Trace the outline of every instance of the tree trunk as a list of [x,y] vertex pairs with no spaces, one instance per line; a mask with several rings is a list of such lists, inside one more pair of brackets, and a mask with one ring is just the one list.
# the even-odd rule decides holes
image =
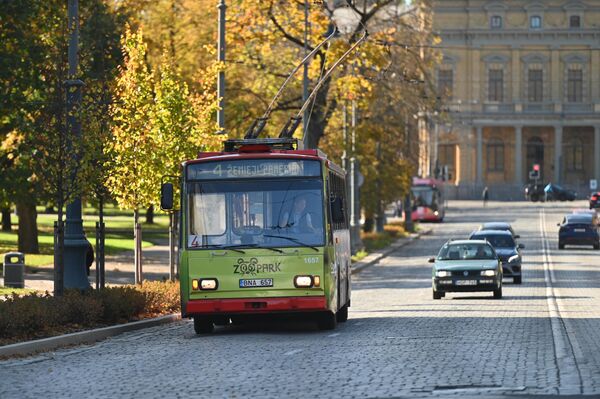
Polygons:
[[316,94],[315,99],[314,107],[311,114],[307,130],[306,131],[305,146],[309,149],[314,149],[318,148],[319,142],[324,135],[330,117],[335,109],[337,104],[334,99],[327,99],[331,80],[329,77],[327,80]]
[[9,207],[7,207],[1,209],[1,220],[2,228],[1,230],[6,232],[10,232],[12,228],[11,227],[11,211]]
[[375,220],[374,215],[366,215],[363,227],[363,231],[366,233],[369,233],[373,231],[375,224]]
[[35,203],[28,203],[18,202],[16,206],[19,218],[18,225],[18,250],[21,252],[31,254],[39,254],[38,232],[37,225],[37,213]]
[[145,215],[146,220],[146,224],[154,224],[154,207],[152,204],[151,206],[147,208],[146,213],[146,217]]

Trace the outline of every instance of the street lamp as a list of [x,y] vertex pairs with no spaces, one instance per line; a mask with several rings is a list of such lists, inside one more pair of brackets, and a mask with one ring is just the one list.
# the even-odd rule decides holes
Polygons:
[[[58,286],[60,295],[63,283],[65,288],[87,289],[90,287],[85,267],[86,253],[89,244],[85,237],[83,229],[81,197],[79,195],[66,207],[66,221],[64,243],[65,256],[64,261],[64,270],[60,271]],[[78,52],[79,30],[78,0],[68,0],[68,25],[70,35],[68,53],[69,68],[68,79],[65,83],[67,95],[67,124],[70,135],[68,139],[72,143],[75,138],[81,137],[81,125],[78,115],[78,109],[81,103],[81,89],[83,82],[76,78],[78,71]],[[64,280],[60,281],[63,276]]]

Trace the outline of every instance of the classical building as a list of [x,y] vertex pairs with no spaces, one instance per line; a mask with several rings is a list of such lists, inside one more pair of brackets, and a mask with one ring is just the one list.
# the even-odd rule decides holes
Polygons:
[[543,181],[563,184],[579,191],[581,195],[588,195],[590,179],[600,179],[600,0],[573,1],[567,0],[530,1],[526,0],[491,1],[481,0],[436,0],[434,4],[434,29],[440,36],[443,59],[436,76],[438,88],[445,101],[446,115],[431,130],[433,164],[447,165],[455,188],[450,196],[471,197],[479,195],[483,186],[489,186],[492,196],[506,198],[522,198],[522,189],[534,164],[540,164]]

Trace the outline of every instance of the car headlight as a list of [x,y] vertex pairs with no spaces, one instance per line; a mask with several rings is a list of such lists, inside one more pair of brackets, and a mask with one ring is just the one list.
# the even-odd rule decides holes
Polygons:
[[449,277],[451,276],[451,272],[449,271],[445,271],[441,270],[443,271],[437,271],[436,273],[436,277]]
[[511,256],[508,260],[508,263],[512,263],[518,261],[519,259],[519,255],[515,255]]
[[496,270],[484,270],[482,271],[481,272],[481,276],[486,276],[491,277],[496,275]]

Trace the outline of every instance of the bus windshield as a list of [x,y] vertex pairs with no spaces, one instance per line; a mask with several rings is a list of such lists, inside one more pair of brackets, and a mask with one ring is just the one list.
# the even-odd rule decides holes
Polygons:
[[187,246],[191,248],[262,247],[324,246],[323,181],[317,178],[305,179],[286,179],[190,182],[187,186],[188,208]]
[[437,208],[438,202],[438,190],[428,186],[413,186],[411,189],[413,204],[414,207],[426,207]]

